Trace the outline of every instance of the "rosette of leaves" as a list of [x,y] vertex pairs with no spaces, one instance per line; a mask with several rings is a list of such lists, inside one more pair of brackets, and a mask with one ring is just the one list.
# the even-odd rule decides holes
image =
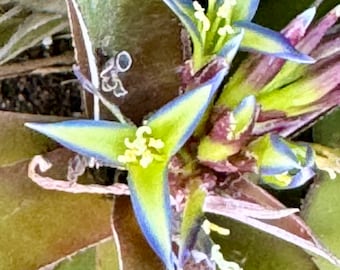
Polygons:
[[[195,150],[195,144],[184,144],[198,123],[213,96],[225,72],[224,68],[219,73],[217,69],[207,69],[218,75],[207,82],[201,81],[184,95],[174,100],[149,117],[139,128],[128,121],[124,123],[85,120],[65,122],[54,124],[29,124],[30,127],[48,135],[72,149],[88,156],[93,156],[111,165],[127,169],[129,173],[129,184],[131,188],[134,209],[143,231],[150,244],[168,268],[172,270],[174,257],[171,251],[171,245],[169,225],[169,195],[166,183],[169,179],[171,198],[183,219],[180,229],[179,254],[179,267],[190,263],[192,258],[197,263],[207,264],[212,268],[216,267],[237,269],[239,265],[225,260],[225,248],[220,248],[213,238],[214,232],[224,236],[228,231],[213,223],[226,227],[227,222],[213,221],[211,217],[207,223],[205,213],[227,217],[249,225],[292,243],[324,257],[336,264],[338,260],[333,257],[316,241],[314,236],[299,218],[291,215],[296,209],[287,209],[263,191],[260,187],[253,185],[244,177],[238,178],[229,187],[225,186],[232,175],[209,170],[210,165],[202,167],[198,163]],[[254,139],[251,132],[260,114],[259,107],[255,95],[245,95],[236,106],[219,111],[221,117],[216,122],[223,123],[222,118],[229,120],[224,138],[229,141],[230,146],[225,157],[233,156]],[[293,169],[285,168],[292,175],[297,175],[299,169],[310,168],[308,149],[304,145],[294,144],[276,136],[263,138],[257,145],[265,145],[268,149],[267,156],[253,148],[253,156],[257,156],[258,163],[251,161],[248,167],[254,168],[268,165],[271,155],[287,154],[282,160],[288,160]],[[74,260],[92,261],[101,253],[100,248],[83,253]],[[313,265],[308,257],[304,257],[299,253],[299,259],[304,258],[306,269],[313,269]],[[176,188],[175,184],[182,185],[182,180],[188,181],[189,187]],[[101,147],[96,140],[98,136],[108,143]],[[234,166],[235,171],[242,174],[246,171],[238,170],[243,166]],[[83,84],[91,90],[91,83],[83,80]],[[290,179],[280,186],[284,188],[291,183]],[[177,159],[185,165],[175,167]],[[168,130],[175,130],[175,136],[170,136]],[[92,93],[98,96],[98,89],[92,89]],[[206,154],[202,154],[199,161],[204,164],[203,159]],[[219,150],[218,146],[210,148],[215,152]],[[180,195],[184,195],[185,200],[181,202]],[[92,129],[98,133],[87,132]],[[240,200],[232,198],[238,195]],[[79,129],[84,131],[79,136]],[[242,165],[236,162],[231,165]],[[270,262],[275,254],[271,254]],[[179,150],[176,156],[170,158]],[[276,187],[278,182],[274,180]],[[166,164],[170,161],[168,168]],[[238,263],[242,265],[242,260]]]

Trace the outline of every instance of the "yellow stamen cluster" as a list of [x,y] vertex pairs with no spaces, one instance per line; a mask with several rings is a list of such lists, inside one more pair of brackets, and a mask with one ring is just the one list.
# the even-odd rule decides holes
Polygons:
[[193,1],[193,6],[195,11],[194,15],[201,23],[202,21],[203,29],[201,29],[205,32],[207,32],[210,28],[210,21],[206,15],[204,11],[206,10],[200,5],[201,4],[197,1]]
[[235,30],[229,25],[225,25],[225,26],[218,29],[218,34],[221,36],[226,36],[224,35],[228,34],[230,35],[235,33]]
[[234,34],[235,32],[231,25],[230,24],[232,9],[236,4],[236,0],[226,0],[219,8],[216,15],[222,19],[224,19],[226,24],[222,27],[219,28],[217,33],[221,36],[225,36],[227,34]]
[[217,16],[218,16],[225,19],[229,19],[230,15],[230,11],[232,7],[236,5],[236,0],[232,0],[230,1],[226,0],[219,8],[217,12]]
[[124,155],[118,155],[118,161],[125,164],[130,163],[139,163],[143,168],[147,168],[152,161],[156,159],[156,160],[160,158],[159,151],[160,149],[164,148],[164,142],[160,139],[156,139],[150,136],[152,132],[151,128],[148,126],[140,126],[136,131],[136,139],[132,142],[127,138],[125,138],[124,143],[127,148],[124,153]]
[[208,235],[212,232],[210,231],[214,231],[222,235],[228,235],[230,234],[230,230],[219,226],[213,223],[212,223],[206,219],[201,226],[205,233]]

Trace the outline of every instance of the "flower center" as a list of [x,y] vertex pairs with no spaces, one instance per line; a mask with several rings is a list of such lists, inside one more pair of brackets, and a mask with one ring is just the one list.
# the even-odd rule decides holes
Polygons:
[[118,161],[125,164],[130,163],[139,163],[143,168],[147,168],[153,160],[160,160],[160,149],[164,148],[164,142],[160,139],[156,139],[150,136],[152,132],[151,128],[148,126],[140,126],[136,131],[136,139],[132,142],[127,138],[125,138],[124,143],[127,148],[124,153],[124,155],[118,155]]

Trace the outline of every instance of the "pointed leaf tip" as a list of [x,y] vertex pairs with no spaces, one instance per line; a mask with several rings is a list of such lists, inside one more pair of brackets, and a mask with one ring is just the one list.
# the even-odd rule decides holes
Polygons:
[[237,34],[224,45],[218,54],[220,56],[226,59],[227,63],[232,63],[233,60],[238,51],[242,41],[244,35],[244,31],[242,28],[241,31]]
[[297,18],[301,20],[304,26],[305,25],[307,27],[310,25],[314,18],[316,14],[316,7],[312,7],[307,9],[300,14],[299,14]]
[[292,46],[288,39],[281,34],[277,32],[253,23],[248,22],[244,21],[239,21],[234,24],[238,28],[244,29],[245,33],[242,41],[241,48],[247,51],[258,52],[289,60],[301,63],[308,64],[314,63],[315,61],[313,58],[298,51]]
[[135,135],[136,127],[116,122],[105,121],[81,120],[71,120],[55,123],[25,123],[25,126],[43,134],[51,138],[67,148],[82,155],[95,158],[100,161],[111,164],[114,166],[121,165],[118,160],[118,156],[123,154],[125,150],[124,140],[127,138],[132,139]]

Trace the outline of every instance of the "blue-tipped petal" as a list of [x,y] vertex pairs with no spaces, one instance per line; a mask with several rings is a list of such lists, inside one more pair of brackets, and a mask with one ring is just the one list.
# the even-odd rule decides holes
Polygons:
[[223,68],[210,80],[198,87],[173,100],[164,106],[149,118],[146,122],[151,128],[153,133],[152,133],[155,138],[162,138],[165,145],[164,150],[169,157],[176,153],[188,139],[194,131],[220,85],[228,70],[227,68]]
[[302,168],[293,152],[289,147],[278,135],[272,134],[268,134],[267,136],[261,137],[250,146],[251,151],[255,154],[260,171],[261,175],[267,175],[269,176],[284,173],[293,169],[297,169]]
[[258,8],[259,2],[261,1],[257,0],[238,0],[233,8],[232,18],[231,22],[238,21],[251,21],[253,18]]
[[297,188],[303,185],[310,180],[315,176],[315,172],[313,168],[309,167],[304,167],[306,168],[302,168],[297,174],[293,176],[291,181],[290,184],[284,189],[290,189]]
[[55,123],[26,123],[25,126],[37,131],[55,140],[64,146],[75,152],[89,157],[93,157],[103,162],[115,165],[122,165],[117,161],[118,156],[124,154],[126,146],[124,144],[124,139],[127,138],[133,139],[135,136],[136,127],[130,125],[107,121],[81,120],[71,120]]
[[256,24],[244,21],[239,21],[234,23],[234,26],[244,29],[245,33],[241,45],[241,49],[248,51],[254,52],[258,52],[289,60],[301,63],[313,63],[316,61],[309,56],[299,52],[290,44],[289,40],[279,33],[264,27],[260,26]]
[[152,162],[146,170],[140,166],[136,165],[129,166],[128,180],[131,196],[131,200],[136,218],[145,237],[152,248],[162,261],[168,270],[173,270],[174,268],[172,253],[172,249],[170,233],[171,232],[170,221],[171,220],[170,211],[169,193],[167,179],[167,163],[161,162]]
[[218,55],[226,59],[227,63],[232,63],[233,60],[235,56],[238,51],[242,40],[244,35],[244,31],[241,29],[240,33],[237,34],[225,44],[219,52]]

